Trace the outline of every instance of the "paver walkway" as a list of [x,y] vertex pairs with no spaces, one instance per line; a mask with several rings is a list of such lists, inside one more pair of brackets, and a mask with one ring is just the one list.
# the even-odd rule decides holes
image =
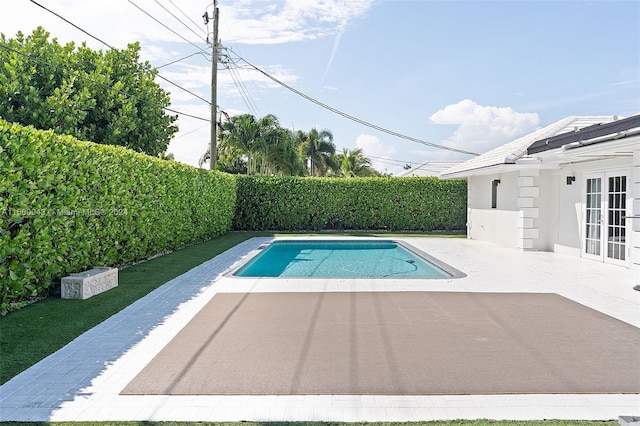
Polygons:
[[[332,291],[422,291],[533,292],[556,293],[640,328],[640,293],[631,289],[638,279],[627,269],[552,253],[525,253],[465,239],[403,238],[409,243],[462,270],[468,275],[462,279],[430,281],[427,285],[423,280],[370,280],[365,283],[354,280],[272,280],[258,279],[240,280],[220,275],[230,267],[269,239],[257,238],[245,242],[171,281],[79,337],[63,348],[0,387],[0,421],[160,420],[167,421],[250,421],[316,420],[339,421],[400,421],[466,418],[519,419],[578,419],[599,420],[616,419],[621,415],[640,415],[640,394],[490,395],[405,396],[377,395],[324,395],[154,396],[120,395],[121,391],[180,330],[219,292]],[[628,368],[640,368],[640,350],[638,363]]]

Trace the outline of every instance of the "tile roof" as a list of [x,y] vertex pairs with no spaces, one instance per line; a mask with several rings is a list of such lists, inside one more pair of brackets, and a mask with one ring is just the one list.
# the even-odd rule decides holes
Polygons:
[[444,171],[456,165],[460,164],[460,162],[426,162],[411,168],[395,175],[397,177],[406,177],[419,176],[423,177],[434,176],[438,176]]
[[539,140],[578,130],[585,127],[600,123],[606,123],[616,120],[615,116],[571,116],[558,121],[534,132],[517,139],[450,168],[442,173],[441,177],[445,178],[462,177],[472,174],[471,172],[480,169],[507,164],[512,164],[518,159],[525,155],[530,145]]

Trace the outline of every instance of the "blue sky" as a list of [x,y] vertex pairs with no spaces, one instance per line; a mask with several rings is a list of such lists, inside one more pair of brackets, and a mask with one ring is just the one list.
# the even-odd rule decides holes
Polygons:
[[[312,127],[331,129],[337,149],[362,147],[379,171],[396,174],[405,163],[464,160],[472,157],[402,139],[345,119],[297,95],[243,65],[243,59],[316,100],[375,125],[431,143],[481,153],[571,115],[632,115],[640,113],[640,1],[500,1],[316,0],[219,0],[220,17],[219,36],[230,62],[219,65],[218,107],[229,113],[275,114],[285,127],[309,131]],[[96,36],[119,48],[134,40],[142,43],[143,57],[157,67],[208,48],[205,40],[207,28],[202,21],[204,11],[212,12],[211,2],[196,0],[40,0],[42,4]],[[85,41],[96,50],[106,47],[27,0],[13,0],[0,15],[0,31],[9,36],[41,25],[62,42]],[[210,92],[210,58],[200,54],[159,69],[162,75],[207,99]],[[194,166],[208,145],[209,131],[207,122],[183,116],[179,120],[180,131],[168,149],[181,161]],[[209,117],[209,105],[191,95],[161,82],[172,95],[172,108],[201,117]],[[184,40],[139,11],[135,4],[188,40]],[[167,10],[187,24],[179,23]]]

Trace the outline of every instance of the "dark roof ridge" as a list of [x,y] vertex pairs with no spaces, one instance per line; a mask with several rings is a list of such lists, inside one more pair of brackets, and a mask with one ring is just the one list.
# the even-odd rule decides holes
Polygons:
[[[610,139],[603,139],[604,136],[614,135],[636,128],[640,128],[640,114],[626,118],[615,120],[608,123],[598,123],[578,130],[573,132],[569,132],[536,141],[527,148],[527,155],[530,155],[554,149],[559,148],[565,145],[578,143],[596,138],[603,138],[602,142]],[[626,137],[627,135],[621,133],[620,137]]]

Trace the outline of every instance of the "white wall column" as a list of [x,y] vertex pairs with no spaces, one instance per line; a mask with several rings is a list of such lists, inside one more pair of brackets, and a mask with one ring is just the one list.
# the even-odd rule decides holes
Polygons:
[[518,240],[517,247],[525,250],[536,249],[536,241],[539,235],[538,221],[539,215],[539,186],[538,182],[539,176],[539,169],[533,169],[525,168],[520,170],[518,181],[518,208],[519,212],[518,225]]
[[473,215],[472,202],[473,198],[472,187],[470,179],[467,179],[467,214],[466,223],[467,239],[472,239],[472,219]]
[[640,284],[640,149],[634,150],[633,159],[632,179],[631,190],[631,194],[633,201],[632,210],[629,214],[633,215],[636,218],[630,219],[632,228],[630,245],[631,249],[631,267],[633,276],[636,284]]

